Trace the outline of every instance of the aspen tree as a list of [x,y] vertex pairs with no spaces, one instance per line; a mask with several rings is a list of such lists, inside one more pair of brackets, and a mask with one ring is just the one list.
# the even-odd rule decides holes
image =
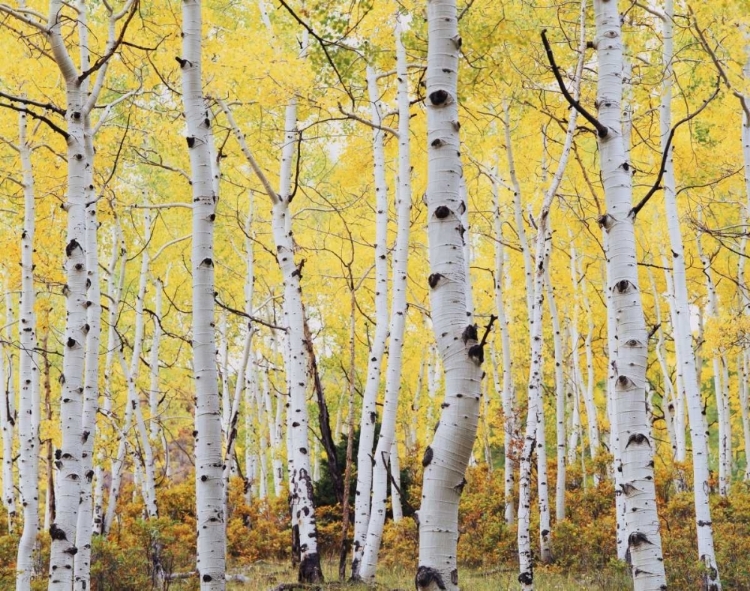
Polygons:
[[439,589],[458,590],[458,572],[456,560],[458,533],[458,502],[465,483],[465,474],[476,435],[480,402],[481,363],[483,359],[483,344],[479,344],[476,325],[467,323],[466,281],[463,237],[465,230],[460,220],[467,203],[459,200],[462,168],[459,152],[457,75],[460,41],[455,0],[432,0],[427,4],[428,30],[428,52],[426,100],[428,139],[428,166],[427,209],[430,273],[428,279],[433,328],[445,372],[445,395],[440,421],[431,444],[426,448],[422,463],[425,468],[421,507],[419,511],[419,560],[415,583],[419,591]]
[[653,449],[645,408],[645,374],[647,351],[647,337],[637,273],[634,224],[635,214],[632,208],[632,182],[630,166],[626,158],[621,125],[623,89],[622,77],[623,67],[621,26],[617,3],[606,0],[595,0],[596,36],[595,45],[599,67],[597,96],[599,149],[607,211],[599,221],[606,234],[608,287],[611,297],[615,342],[611,365],[613,372],[613,414],[617,419],[621,461],[616,470],[622,470],[621,492],[625,497],[625,521],[635,591],[666,589],[654,484]]
[[389,465],[394,442],[402,372],[402,355],[407,308],[406,297],[411,204],[411,172],[410,153],[408,76],[405,50],[402,44],[400,21],[397,21],[396,35],[399,118],[399,155],[397,205],[397,234],[392,263],[392,295],[389,327],[388,331],[390,336],[386,375],[385,396],[381,427],[373,461],[372,505],[360,572],[361,578],[366,581],[374,581],[386,513]]
[[[18,145],[23,175],[24,205],[24,221],[21,236],[21,287],[20,316],[21,328],[19,337],[20,343],[19,378],[20,385],[19,414],[20,418],[18,432],[20,448],[19,452],[19,487],[24,523],[22,534],[19,543],[16,566],[16,589],[20,591],[30,588],[31,578],[34,573],[33,553],[39,531],[38,479],[39,475],[40,386],[39,357],[37,353],[37,327],[35,311],[34,267],[35,209],[35,194],[31,160],[31,149],[27,135],[27,116],[22,112],[19,116],[19,141]],[[4,457],[9,460],[10,455]]]
[[297,98],[292,96],[285,110],[284,139],[281,156],[281,168],[279,178],[279,192],[275,191],[256,161],[226,104],[220,101],[230,126],[247,160],[260,180],[273,205],[272,222],[277,261],[284,279],[284,317],[287,328],[287,380],[290,396],[287,418],[287,439],[289,475],[290,502],[294,535],[300,542],[299,581],[304,582],[318,582],[323,580],[318,550],[308,432],[308,414],[306,402],[308,379],[308,364],[305,337],[305,322],[300,283],[301,271],[294,258],[295,248],[292,237],[290,203],[293,198],[291,190],[292,168],[297,137]]
[[[546,270],[549,264],[551,245],[550,209],[564,175],[577,123],[577,111],[571,110],[565,141],[558,163],[557,169],[549,186],[545,192],[541,208],[536,220],[535,261],[532,283],[533,295],[530,322],[530,362],[528,388],[528,406],[526,432],[520,460],[518,526],[519,581],[524,590],[534,589],[529,526],[531,510],[531,463],[533,452],[537,450],[538,470],[544,471],[538,475],[538,496],[540,515],[540,551],[542,562],[548,562],[552,559],[549,536],[551,532],[546,467],[546,447],[542,393],[543,348],[542,325]],[[579,57],[574,79],[573,97],[578,97],[584,60],[585,14],[585,0],[581,4]]]
[[[674,52],[674,0],[665,0],[663,13],[660,18],[663,28],[663,40],[662,65],[664,69],[660,110],[660,131],[662,152],[666,152],[663,168],[664,201],[671,253],[670,259],[673,293],[673,327],[677,359],[677,370],[678,378],[684,388],[689,420],[693,465],[693,486],[696,526],[699,556],[706,566],[705,588],[720,591],[721,586],[714,549],[711,513],[708,494],[709,471],[708,466],[707,426],[703,412],[700,384],[697,379],[695,355],[693,351],[685,263],[685,257],[676,198],[676,184],[673,160],[673,149],[670,145],[672,121],[671,106],[675,74],[673,70]],[[731,470],[727,473],[727,454],[720,454],[725,461],[720,463],[720,488],[726,494]],[[728,409],[720,415],[720,437],[728,431],[729,418]],[[676,412],[680,413],[676,426],[682,432],[677,437],[684,437],[683,411],[681,405],[677,405]],[[716,393],[717,401],[724,401],[723,389],[719,388]],[[715,359],[714,364],[717,384],[721,381]]]
[[514,449],[518,439],[518,419],[516,411],[515,389],[512,378],[512,367],[511,344],[507,315],[506,315],[503,283],[506,276],[503,225],[500,208],[497,172],[497,167],[493,176],[494,222],[496,238],[495,243],[495,276],[494,280],[495,296],[495,305],[501,336],[502,360],[502,388],[497,384],[498,368],[493,348],[493,366],[496,379],[496,390],[501,391],[501,397],[504,421],[504,502],[505,506],[504,519],[509,526],[514,523],[516,515],[514,497],[515,472],[517,461]]
[[210,126],[213,119],[209,116],[202,87],[202,13],[201,0],[185,0],[182,5],[182,56],[178,59],[182,73],[183,103],[186,122],[186,138],[191,167],[193,240],[191,258],[193,282],[192,322],[193,366],[196,396],[195,413],[195,455],[196,509],[198,538],[197,549],[197,567],[202,591],[222,591],[225,587],[225,548],[226,526],[224,515],[224,493],[221,418],[219,406],[218,378],[215,360],[214,299],[214,262],[213,249],[215,210],[218,196],[215,192],[215,167],[211,160],[212,136]]
[[17,419],[15,405],[15,393],[13,385],[13,363],[14,357],[9,343],[13,343],[12,328],[15,323],[11,295],[4,280],[3,282],[6,304],[5,328],[7,328],[7,334],[3,335],[3,343],[0,347],[0,407],[0,423],[2,427],[2,475],[3,481],[2,486],[3,504],[7,512],[9,534],[14,531],[16,512],[16,494],[14,484],[13,472],[14,456],[13,452],[14,428]]
[[[367,538],[367,533],[371,515],[373,459],[377,409],[376,405],[381,378],[381,366],[388,336],[388,262],[387,257],[388,199],[385,172],[384,131],[378,127],[372,128],[375,192],[375,243],[374,247],[375,263],[375,333],[369,350],[367,373],[361,411],[359,441],[357,457],[357,478],[355,498],[352,570],[352,579],[360,579],[360,566]],[[367,77],[372,122],[378,126],[382,126],[382,115],[379,103],[380,96],[374,67],[368,66]]]

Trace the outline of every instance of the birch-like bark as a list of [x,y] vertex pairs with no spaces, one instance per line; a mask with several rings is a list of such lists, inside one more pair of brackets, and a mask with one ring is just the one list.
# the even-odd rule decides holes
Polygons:
[[153,331],[151,339],[151,347],[149,355],[149,372],[150,378],[148,391],[150,415],[149,420],[150,438],[153,446],[159,439],[160,428],[159,421],[159,400],[161,393],[159,386],[159,349],[162,332],[161,324],[163,311],[162,300],[163,284],[160,278],[155,278],[154,283],[154,312]]
[[[385,171],[385,156],[382,130],[374,127],[372,131],[376,207],[375,228],[375,332],[368,358],[368,366],[360,422],[360,436],[357,457],[357,478],[355,498],[352,570],[352,579],[360,578],[360,566],[367,538],[368,526],[370,522],[374,440],[377,417],[377,399],[381,378],[381,366],[388,336],[388,270],[387,251],[388,201]],[[382,126],[382,116],[379,103],[380,99],[376,73],[372,67],[368,67],[367,76],[372,122]]]
[[607,271],[616,339],[614,355],[611,361],[614,375],[613,399],[622,457],[617,470],[622,470],[621,488],[626,500],[626,524],[631,567],[635,591],[664,590],[666,583],[656,503],[653,462],[654,452],[645,406],[645,376],[647,356],[647,337],[637,272],[631,174],[622,136],[621,107],[623,96],[623,66],[621,24],[617,3],[606,0],[595,0],[596,46],[599,72],[597,93],[598,119],[608,132],[598,139],[607,212],[599,221],[607,234]]
[[6,304],[6,325],[8,333],[3,335],[3,343],[0,347],[0,423],[2,427],[2,484],[3,504],[7,512],[7,524],[9,534],[14,531],[16,512],[16,496],[13,472],[14,456],[13,451],[14,427],[16,420],[14,388],[12,384],[13,377],[13,357],[9,343],[13,342],[11,331],[14,324],[12,303],[10,293],[7,289],[7,285],[3,282]]
[[366,581],[374,581],[386,513],[386,507],[388,486],[389,460],[395,440],[395,432],[402,373],[402,355],[407,309],[406,297],[411,205],[411,176],[408,75],[405,50],[401,42],[401,25],[399,19],[396,30],[399,119],[399,157],[397,203],[397,234],[392,263],[392,295],[389,327],[388,331],[390,336],[386,377],[384,406],[379,437],[374,456],[372,499],[372,506],[360,572],[361,578]]
[[62,385],[60,418],[62,435],[61,447],[56,453],[56,464],[59,470],[56,482],[56,507],[55,520],[50,526],[51,542],[49,591],[69,591],[73,585],[74,563],[77,517],[80,502],[82,437],[83,383],[87,290],[85,212],[86,151],[84,126],[86,98],[78,78],[78,72],[66,48],[62,32],[63,4],[61,0],[51,0],[48,26],[51,51],[65,81],[66,87],[67,159],[68,174],[66,199],[64,205],[68,217],[66,243],[64,254],[66,277],[66,321],[61,381]]
[[512,379],[512,361],[509,326],[505,308],[505,297],[503,283],[506,275],[503,227],[499,197],[499,189],[495,174],[493,180],[494,218],[496,240],[495,245],[495,305],[501,336],[502,358],[502,387],[499,388],[497,366],[493,353],[493,365],[496,382],[496,390],[500,391],[503,411],[504,441],[504,520],[510,526],[515,520],[514,486],[517,463],[515,448],[519,438],[514,385]]
[[[547,479],[545,423],[542,392],[543,348],[543,329],[542,322],[546,271],[549,265],[551,245],[550,209],[565,172],[577,124],[577,111],[571,109],[566,137],[556,172],[544,196],[541,208],[536,220],[535,260],[533,282],[533,297],[530,324],[530,367],[529,371],[527,425],[520,463],[518,525],[519,580],[522,589],[530,591],[534,589],[530,533],[531,497],[531,461],[535,448],[537,453],[538,481],[538,498],[540,514],[540,559],[546,563],[552,560],[549,536],[551,532]],[[573,97],[579,95],[585,48],[585,0],[581,4],[579,58],[573,84]]]
[[202,27],[201,0],[185,0],[182,5],[183,53],[181,62],[184,112],[186,121],[188,150],[190,158],[193,196],[193,241],[191,257],[193,280],[193,308],[192,321],[193,365],[196,393],[195,418],[195,467],[198,541],[197,546],[197,566],[202,591],[222,591],[225,587],[225,546],[226,526],[224,518],[224,494],[221,419],[219,405],[218,378],[215,360],[214,277],[213,237],[216,204],[218,196],[215,192],[216,167],[211,161],[212,136],[210,128],[211,118],[207,112],[202,89]]
[[513,189],[514,203],[514,213],[516,228],[520,248],[522,252],[524,268],[527,311],[527,319],[531,322],[533,302],[533,274],[531,254],[526,234],[521,199],[521,187],[516,172],[514,155],[512,146],[510,112],[510,105],[506,102],[504,106],[504,117],[503,121],[505,130],[506,151],[510,178]]
[[[83,408],[82,422],[81,485],[81,494],[76,533],[76,543],[77,551],[74,567],[74,587],[76,591],[85,591],[90,588],[91,539],[93,532],[93,460],[94,442],[96,435],[96,420],[99,404],[99,366],[102,306],[99,275],[97,201],[94,189],[94,153],[93,134],[90,118],[86,113],[84,122],[86,159],[88,163],[85,180],[86,232],[86,263],[88,279],[88,296]],[[84,69],[88,69],[88,54],[87,43],[81,42],[81,62]],[[81,14],[85,16],[85,6],[81,6]],[[84,30],[87,24],[84,18],[81,26]]]
[[272,223],[278,263],[284,280],[284,317],[287,328],[287,380],[290,396],[287,418],[287,458],[289,469],[290,504],[294,534],[301,542],[299,550],[300,559],[298,575],[300,582],[318,582],[323,580],[318,551],[308,432],[308,414],[306,400],[308,377],[308,359],[305,335],[305,322],[300,283],[301,270],[294,261],[295,246],[292,237],[290,203],[293,196],[291,192],[292,168],[297,137],[297,102],[294,96],[286,107],[284,143],[282,149],[278,193],[274,190],[249,149],[242,134],[225,103],[220,103],[227,117],[228,122],[249,163],[262,182],[265,190],[273,204]]
[[545,267],[545,281],[547,292],[547,298],[550,315],[552,321],[555,368],[556,420],[556,454],[557,466],[556,489],[556,521],[560,523],[565,517],[566,469],[567,471],[566,455],[565,404],[566,399],[565,392],[565,383],[563,367],[563,345],[560,321],[553,288],[549,275],[549,267]]
[[[31,160],[31,150],[26,135],[27,129],[26,114],[20,113],[19,118],[19,146],[23,176],[24,204],[24,220],[21,235],[21,270],[20,333],[19,388],[20,392],[18,437],[20,446],[18,464],[20,501],[23,508],[23,530],[19,543],[16,566],[16,590],[23,591],[30,588],[31,578],[34,573],[33,553],[39,531],[39,470],[40,384],[39,357],[37,353],[37,328],[35,310],[34,270],[35,194]],[[12,458],[12,453],[4,452],[4,464]],[[9,495],[5,491],[4,498],[6,503]],[[7,478],[4,471],[3,478],[4,485]],[[2,404],[6,409],[10,405]]]
[[457,76],[460,42],[455,0],[433,0],[427,4],[428,34],[427,100],[428,164],[427,212],[430,268],[429,284],[433,327],[445,371],[445,395],[440,421],[431,444],[426,449],[422,464],[425,468],[422,501],[419,513],[419,560],[415,583],[418,591],[441,589],[458,590],[458,571],[456,562],[458,531],[458,504],[465,482],[465,473],[476,436],[481,394],[483,347],[478,342],[477,327],[466,320],[467,296],[463,236],[465,231],[460,219],[468,204],[460,200],[461,163],[459,138]]
[[[714,549],[711,514],[708,495],[709,472],[708,467],[707,427],[703,413],[700,384],[697,380],[695,356],[693,352],[684,251],[676,199],[676,185],[671,147],[665,163],[663,182],[667,223],[672,255],[671,262],[674,296],[674,335],[678,365],[687,403],[692,447],[694,504],[699,556],[706,568],[704,582],[705,588],[720,591],[721,585]],[[673,67],[674,52],[673,48],[674,0],[665,0],[663,24],[663,65],[664,69],[660,115],[661,150],[666,150],[672,124],[671,107],[674,76]],[[720,489],[726,484],[724,493],[728,493],[728,482],[731,477],[731,448],[729,454],[724,456],[725,462],[720,464]],[[727,437],[723,442],[731,442],[728,407],[724,413],[725,423],[720,420],[720,431],[724,431]],[[717,391],[717,399],[725,400],[722,392]],[[721,429],[723,423],[726,429]]]

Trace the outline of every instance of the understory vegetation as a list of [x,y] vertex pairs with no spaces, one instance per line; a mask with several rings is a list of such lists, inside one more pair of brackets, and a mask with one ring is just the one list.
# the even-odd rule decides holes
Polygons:
[[[188,479],[157,492],[162,516],[152,521],[144,519],[144,504],[139,495],[134,498],[132,482],[125,486],[121,513],[107,538],[94,537],[91,573],[92,591],[174,590],[185,591],[199,588],[197,577],[191,576],[195,563],[194,483]],[[580,467],[570,467],[567,496],[568,517],[553,526],[554,562],[537,570],[539,589],[567,589],[614,590],[627,588],[631,584],[627,566],[615,560],[615,516],[614,491],[611,482],[603,478],[597,487],[592,482],[597,466],[590,467],[584,480]],[[465,588],[477,590],[511,588],[517,577],[516,528],[503,522],[502,479],[482,465],[470,469],[460,508],[459,562]],[[271,498],[245,503],[242,481],[234,479],[230,493],[227,547],[230,581],[236,588],[266,590],[295,581],[296,575],[289,562],[290,531],[287,498]],[[692,492],[678,490],[681,474],[691,470],[689,466],[658,471],[658,496],[667,573],[672,589],[699,589],[703,568],[694,552],[695,527]],[[741,483],[730,498],[712,497],[718,561],[726,589],[750,589],[750,484]],[[404,518],[399,524],[389,520],[385,526],[378,583],[389,589],[412,589],[415,557],[417,553],[418,531],[414,518]],[[329,569],[326,580],[335,582],[341,538],[341,507],[323,504],[318,511],[319,541]],[[13,587],[17,538],[4,532],[0,539],[0,589]],[[421,466],[407,465],[404,471],[416,477],[412,486],[405,490],[405,507],[418,505]],[[41,573],[47,568],[49,546],[42,535],[38,559]],[[155,574],[157,559],[169,580],[159,581]],[[46,588],[46,581],[36,581],[34,589]],[[538,535],[538,522],[532,521],[532,531]]]

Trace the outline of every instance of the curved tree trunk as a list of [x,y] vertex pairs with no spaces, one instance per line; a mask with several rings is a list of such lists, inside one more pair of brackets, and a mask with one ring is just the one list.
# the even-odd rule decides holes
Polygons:
[[460,41],[455,0],[432,0],[427,6],[429,35],[427,79],[428,151],[428,182],[427,197],[430,274],[428,279],[434,331],[445,370],[445,395],[441,417],[432,443],[426,448],[423,460],[424,472],[422,503],[419,512],[419,560],[415,583],[418,591],[441,589],[458,590],[458,571],[456,562],[458,531],[458,504],[465,481],[464,477],[476,435],[480,402],[481,363],[483,359],[483,347],[478,343],[476,326],[467,323],[466,281],[463,236],[465,229],[460,221],[467,204],[459,199],[462,168],[459,155],[457,74]]

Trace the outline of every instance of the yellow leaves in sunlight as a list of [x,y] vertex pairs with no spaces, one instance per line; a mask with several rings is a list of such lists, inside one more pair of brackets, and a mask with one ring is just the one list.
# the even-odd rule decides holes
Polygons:
[[735,353],[750,347],[750,315],[739,315],[729,312],[717,318],[706,319],[704,336],[706,348],[713,354],[717,355],[729,353]]

